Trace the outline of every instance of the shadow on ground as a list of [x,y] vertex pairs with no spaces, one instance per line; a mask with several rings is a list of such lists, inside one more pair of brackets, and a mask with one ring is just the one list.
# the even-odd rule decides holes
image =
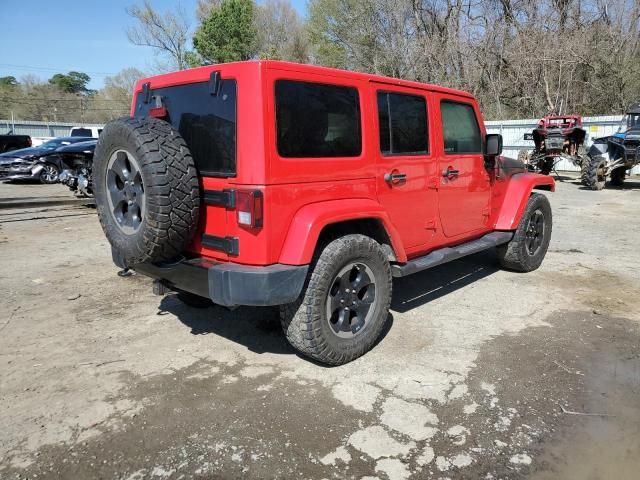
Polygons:
[[[295,354],[282,334],[278,307],[242,307],[232,310],[215,305],[205,308],[194,308],[185,304],[175,295],[166,295],[160,302],[158,315],[173,314],[196,335],[214,334],[245,346],[249,350],[256,353]],[[403,278],[394,279],[391,310],[403,313],[460,289],[499,270],[495,252],[492,250],[483,252]],[[376,343],[380,343],[393,326],[393,315],[390,314],[380,337]]]
[[499,269],[495,249],[485,251],[406,277],[395,279],[393,297],[391,309],[403,313],[426,304],[497,272]]

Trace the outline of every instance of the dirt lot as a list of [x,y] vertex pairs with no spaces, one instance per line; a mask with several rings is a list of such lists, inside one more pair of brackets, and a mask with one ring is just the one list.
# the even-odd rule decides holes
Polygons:
[[[139,276],[120,278],[92,209],[71,205],[0,210],[0,478],[160,478],[321,478],[390,479],[430,478],[637,479],[640,468],[640,219],[640,179],[620,188],[591,193],[567,179],[551,197],[555,215],[552,246],[540,271],[523,275],[497,270],[494,253],[487,252],[395,282],[393,307],[386,335],[372,352],[345,367],[325,368],[297,356],[282,338],[273,309],[191,309],[172,297],[153,297],[149,280]],[[0,185],[0,200],[19,196],[66,195],[61,186]]]

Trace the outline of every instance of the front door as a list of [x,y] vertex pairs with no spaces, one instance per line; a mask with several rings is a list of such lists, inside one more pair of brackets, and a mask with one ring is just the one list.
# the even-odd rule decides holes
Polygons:
[[410,251],[428,243],[435,233],[437,212],[437,167],[434,159],[429,132],[428,97],[425,91],[380,83],[372,83],[371,92],[377,109],[375,117],[376,153],[378,198],[389,214],[391,221],[401,236],[405,248]]
[[440,175],[439,204],[439,214],[444,234],[448,237],[471,236],[488,229],[490,200],[490,176],[484,164],[483,145],[483,135],[478,120],[479,116],[475,105],[458,97],[441,94],[436,97],[442,125],[442,134],[437,146],[438,156],[437,162]]

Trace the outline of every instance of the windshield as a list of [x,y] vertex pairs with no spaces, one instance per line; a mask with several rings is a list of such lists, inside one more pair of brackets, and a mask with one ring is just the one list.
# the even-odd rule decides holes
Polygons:
[[626,124],[628,129],[640,127],[640,114],[628,114]]
[[40,148],[48,150],[54,150],[62,146],[68,145],[73,143],[67,140],[58,139],[54,139],[46,142],[41,145]]

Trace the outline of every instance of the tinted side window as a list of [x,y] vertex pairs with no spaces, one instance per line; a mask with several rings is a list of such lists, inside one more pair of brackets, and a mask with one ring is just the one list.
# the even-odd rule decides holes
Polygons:
[[358,156],[361,152],[361,131],[359,97],[356,88],[283,80],[277,80],[275,87],[276,123],[278,153],[283,157],[345,157]]
[[379,125],[380,144],[381,152],[385,155],[409,155],[426,154],[428,150],[428,133],[426,103],[424,97],[411,95],[387,92],[378,92],[377,96]]
[[441,102],[441,110],[444,140],[444,149],[445,153],[482,153],[482,140],[474,109],[471,105],[447,101]]
[[[216,96],[211,94],[208,82],[201,82],[152,90],[152,95],[162,97],[163,104],[169,112],[169,121],[180,133],[188,145],[199,173],[203,175],[228,177],[236,175],[236,126],[237,122],[236,99],[236,80],[226,79],[221,82],[219,91]],[[146,116],[155,105],[153,101],[147,104],[143,102],[142,95],[137,96],[135,116]]]

